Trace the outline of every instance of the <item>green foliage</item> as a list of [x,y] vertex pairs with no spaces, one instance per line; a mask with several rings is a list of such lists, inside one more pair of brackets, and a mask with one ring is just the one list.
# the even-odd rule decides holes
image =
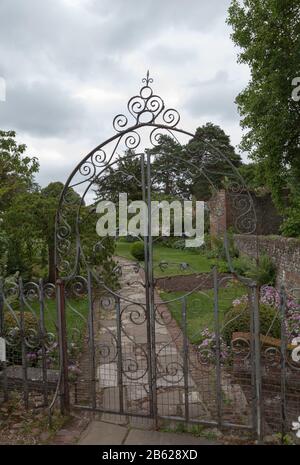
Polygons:
[[[187,333],[189,341],[196,344],[201,343],[203,340],[202,331],[207,328],[211,331],[214,331],[214,289],[209,289],[204,291],[194,292],[187,296],[187,306],[188,310],[187,315]],[[232,301],[244,295],[246,291],[245,287],[241,286],[240,283],[233,283],[233,285],[219,289],[219,313],[220,323],[222,324],[225,312],[232,307]],[[172,315],[172,316],[177,322],[179,326],[182,324],[182,302],[181,298],[186,295],[186,291],[177,291],[175,292],[160,292],[160,296],[164,301],[168,302],[168,308]]]
[[33,175],[38,171],[39,165],[37,159],[25,155],[26,149],[26,145],[17,143],[15,139],[17,134],[13,131],[4,131],[0,130],[0,177],[1,181],[0,188],[0,214],[10,206],[14,196],[22,192],[34,189]]
[[[224,238],[217,236],[208,236],[206,240],[206,254],[208,258],[217,258],[223,260],[227,260],[227,258]],[[232,232],[227,230],[227,246],[230,259],[231,258],[238,257],[239,252],[235,245]],[[210,246],[208,243],[210,239]]]
[[253,265],[251,260],[248,257],[244,256],[239,256],[241,257],[234,258],[232,262],[233,268],[235,272],[239,275],[244,276],[251,270]]
[[117,203],[119,199],[119,193],[127,193],[128,197],[128,201],[140,200],[142,193],[140,184],[141,176],[141,164],[139,156],[135,154],[134,150],[128,149],[123,156],[119,157],[117,161],[106,169],[104,174],[99,181],[94,184],[98,185],[97,192],[97,198],[100,200],[106,199]]
[[215,259],[210,260],[211,266],[216,266],[219,273],[229,273],[230,271],[229,265],[227,261],[225,260]]
[[[299,103],[292,99],[292,80],[300,74],[299,52],[300,48],[300,30],[299,26],[300,4],[298,0],[288,0],[284,1],[272,0],[261,1],[257,0],[232,0],[228,13],[228,22],[233,28],[232,38],[239,51],[239,61],[248,65],[251,72],[251,80],[245,89],[238,95],[236,100],[241,116],[241,125],[246,130],[242,141],[241,148],[250,154],[253,161],[258,164],[258,171],[260,179],[264,178],[266,186],[271,190],[273,198],[276,204],[287,217],[293,217],[295,211],[286,209],[285,190],[287,186],[290,191],[290,207],[294,207],[300,197],[299,179],[300,175],[300,147],[299,143],[300,129],[300,120]],[[300,232],[298,218],[295,225],[287,224],[287,232],[298,236]]]
[[[21,317],[20,311],[16,311],[15,314],[15,318],[12,313],[8,311],[7,310],[4,314],[4,331],[6,332],[17,327]],[[37,329],[37,321],[34,315],[30,312],[24,312],[24,326],[25,334],[31,329]]]
[[263,253],[258,260],[258,265],[252,262],[249,270],[245,272],[245,276],[246,276],[256,281],[258,285],[262,286],[267,284],[274,286],[276,279],[276,267],[269,256]]
[[276,277],[276,267],[269,256],[266,254],[262,254],[259,258],[257,263],[253,260],[248,257],[243,256],[233,259],[232,263],[234,271],[239,275],[247,277],[257,282],[258,285],[275,285]]
[[300,199],[296,198],[294,202],[294,205],[286,210],[284,220],[282,224],[280,229],[282,234],[285,236],[290,237],[300,237]]
[[[14,131],[6,132],[0,131],[0,177],[1,181],[0,194],[0,221],[1,225],[0,240],[0,274],[6,276],[20,273],[25,281],[36,279],[41,277],[51,282],[55,281],[55,267],[54,263],[55,247],[54,241],[55,227],[55,217],[64,185],[60,182],[53,182],[42,189],[34,183],[33,175],[38,171],[38,165],[36,160],[24,156],[26,145],[16,145]],[[99,242],[95,227],[97,219],[95,214],[91,216],[91,209],[82,204],[80,208],[80,235],[82,248],[86,261],[97,267],[103,276],[106,283],[111,279],[111,288],[117,287],[117,277],[113,278],[111,272],[115,266],[112,256],[114,252],[114,238],[105,238],[102,248],[94,246]],[[66,219],[72,230],[74,230],[77,212],[82,198],[70,187],[67,192],[69,204]],[[76,247],[75,238],[71,237],[72,254]]]
[[[236,305],[231,308],[225,313],[222,334],[226,342],[230,344],[231,342],[233,332],[250,332],[250,313],[248,304],[243,302],[238,305]],[[259,310],[260,320],[260,333],[263,335],[267,335],[276,338],[280,338],[281,330],[281,324],[277,309],[271,306],[263,304],[260,304]]]
[[265,184],[265,179],[263,174],[263,170],[260,164],[261,163],[255,162],[257,163],[251,163],[243,164],[239,167],[239,171],[244,181],[247,188],[250,189],[256,190],[257,189],[263,188]]
[[[240,155],[236,153],[234,147],[231,145],[229,136],[217,125],[209,122],[196,129],[195,135],[186,146],[184,150],[184,155],[193,166],[187,166],[188,171],[194,168],[193,178],[189,181],[191,186],[190,190],[197,200],[208,200],[216,189],[220,189],[223,185],[226,176],[232,177],[234,167],[239,167],[241,163]],[[197,168],[200,165],[204,170],[202,175]]]
[[[15,317],[10,311],[4,311],[4,334],[6,334],[8,339],[13,343],[11,344],[7,344],[7,359],[8,363],[15,364],[22,364],[22,340],[20,335],[20,331],[21,317],[20,311],[15,311]],[[23,315],[24,329],[24,334],[25,338],[29,338],[32,330],[37,331],[38,327],[37,320],[34,315],[30,312],[25,311]],[[34,347],[36,349],[31,349],[37,351],[40,347]],[[18,301],[14,306],[15,308],[18,307]]]
[[133,243],[130,248],[130,251],[133,257],[139,261],[143,261],[144,259],[144,243],[139,241],[137,241]]

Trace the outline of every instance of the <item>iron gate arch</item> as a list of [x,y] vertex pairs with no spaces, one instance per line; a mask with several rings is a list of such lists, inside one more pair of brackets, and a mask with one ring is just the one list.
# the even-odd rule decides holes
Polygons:
[[[173,108],[167,109],[162,98],[154,93],[150,85],[153,81],[148,72],[139,94],[131,98],[127,103],[128,116],[120,114],[113,119],[114,135],[99,145],[83,158],[70,175],[64,187],[57,212],[55,236],[56,265],[59,293],[59,306],[62,371],[61,394],[68,404],[69,392],[68,348],[79,332],[65,331],[65,325],[69,324],[65,314],[67,308],[65,303],[70,295],[87,296],[89,310],[86,319],[71,305],[69,309],[78,317],[86,321],[87,331],[85,340],[81,342],[81,365],[87,364],[72,389],[72,404],[97,411],[155,418],[168,417],[209,424],[235,424],[240,427],[252,428],[259,414],[259,406],[256,401],[255,414],[250,402],[246,418],[237,421],[234,414],[225,416],[222,396],[227,389],[232,391],[232,383],[222,368],[218,297],[218,290],[227,278],[219,277],[216,267],[211,274],[213,293],[216,346],[214,350],[195,350],[188,337],[187,328],[188,297],[199,290],[201,285],[195,285],[192,291],[163,303],[156,292],[153,268],[153,242],[151,234],[144,238],[145,252],[144,282],[137,283],[139,270],[136,264],[123,263],[128,275],[134,273],[130,289],[138,285],[144,292],[142,302],[140,291],[138,298],[132,297],[128,289],[118,291],[107,286],[103,276],[85,254],[81,236],[82,221],[81,214],[87,195],[95,184],[99,184],[104,173],[116,164],[117,149],[134,150],[144,145],[141,130],[146,130],[152,146],[158,145],[163,132],[178,141],[179,136],[191,139],[196,135],[178,127],[180,119],[179,113]],[[238,170],[219,150],[206,142],[207,151],[228,166],[227,176],[231,177],[231,191],[232,201],[238,211],[235,229],[242,233],[254,234],[256,227],[256,216],[252,199]],[[142,195],[149,205],[151,199],[151,156],[148,151],[146,163],[141,155]],[[168,308],[175,300],[180,301],[181,309],[180,321],[177,325]],[[248,347],[243,359],[247,364],[250,356],[254,358],[254,326],[250,351],[249,341],[239,341]],[[252,359],[251,363],[252,389],[259,389],[259,376]],[[210,180],[209,171],[204,162],[201,168],[188,160],[182,160]],[[258,318],[254,284],[244,280],[248,286]],[[234,273],[227,238],[225,233],[224,245],[230,268]],[[105,327],[98,319],[105,311],[109,322]],[[130,324],[143,329],[131,334]],[[120,263],[112,270],[118,276],[122,267]],[[251,392],[251,398],[258,400],[259,392]],[[73,189],[81,191],[79,196],[73,196]],[[104,246],[100,241],[94,244],[95,248]],[[214,363],[209,363],[209,357],[213,353]],[[238,393],[245,400],[242,387]],[[206,367],[197,372],[198,364]],[[201,377],[206,379],[204,384],[199,381]],[[130,126],[129,116],[134,121]]]

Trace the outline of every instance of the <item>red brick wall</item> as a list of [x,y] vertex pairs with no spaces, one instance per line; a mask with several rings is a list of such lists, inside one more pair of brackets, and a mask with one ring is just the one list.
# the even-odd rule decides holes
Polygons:
[[[233,226],[238,217],[242,212],[233,207],[233,202],[235,197],[224,190],[217,191],[208,203],[210,211],[210,232],[212,236],[222,236],[225,230]],[[278,213],[272,201],[270,194],[267,193],[263,195],[259,196],[254,193],[251,193],[252,202],[253,202],[252,210],[255,211],[256,218],[255,229],[254,233],[262,235],[278,234],[280,225],[282,221],[282,217]],[[248,191],[245,191],[245,197],[248,197]],[[254,217],[254,213],[250,212],[250,216]],[[242,233],[247,231],[238,231]]]

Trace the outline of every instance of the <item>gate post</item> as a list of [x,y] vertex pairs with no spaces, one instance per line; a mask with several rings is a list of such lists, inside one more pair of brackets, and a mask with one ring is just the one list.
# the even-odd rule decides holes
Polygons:
[[287,299],[285,287],[282,284],[280,291],[280,306],[281,338],[281,345],[280,349],[281,353],[280,365],[281,373],[281,440],[283,444],[284,439],[286,432],[286,354],[287,338],[285,325],[286,311],[286,297]]
[[68,371],[68,363],[67,340],[66,325],[65,302],[65,290],[64,281],[58,278],[56,282],[57,294],[57,305],[58,327],[59,348],[60,358],[60,384],[59,388],[60,396],[60,406],[62,414],[68,414],[70,411],[70,398],[69,394]]
[[251,303],[253,316],[254,356],[254,372],[255,388],[255,392],[256,426],[256,432],[258,441],[261,442],[263,437],[263,428],[262,405],[262,391],[261,368],[261,354],[260,331],[260,326],[259,303],[259,286],[256,284],[251,287]]

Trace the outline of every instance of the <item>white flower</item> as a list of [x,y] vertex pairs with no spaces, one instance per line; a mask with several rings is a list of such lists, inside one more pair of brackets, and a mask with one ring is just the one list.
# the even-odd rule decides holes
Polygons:
[[300,439],[300,415],[297,422],[292,422],[292,429],[293,431],[297,431],[296,435],[298,439],[299,437]]

